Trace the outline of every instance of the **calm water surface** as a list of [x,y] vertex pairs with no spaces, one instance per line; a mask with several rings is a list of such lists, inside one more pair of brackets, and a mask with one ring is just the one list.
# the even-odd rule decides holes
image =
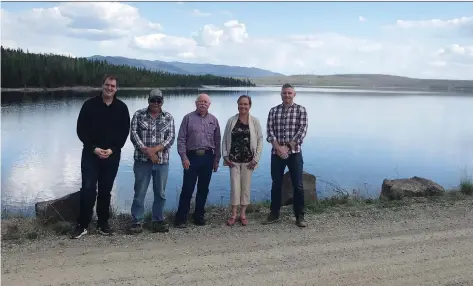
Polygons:
[[[421,176],[433,179],[445,187],[457,186],[461,177],[466,173],[471,176],[473,169],[473,97],[453,94],[431,94],[415,92],[390,92],[351,90],[317,89],[298,89],[296,102],[306,106],[309,116],[309,126],[303,149],[305,171],[318,176],[317,191],[320,197],[331,195],[331,189],[326,182],[334,183],[348,190],[359,189],[363,195],[378,197],[383,178]],[[79,110],[84,100],[93,95],[76,93],[47,95],[32,94],[25,96],[17,92],[15,101],[7,94],[2,94],[1,121],[2,150],[1,187],[2,205],[30,205],[39,200],[54,198],[79,190],[81,182],[80,159],[82,145],[76,134],[76,122]],[[121,211],[130,211],[133,194],[133,147],[129,139],[122,152],[122,160],[113,191],[113,200]],[[247,90],[216,89],[208,91],[212,98],[211,112],[219,119],[222,132],[228,118],[237,112],[236,98]],[[278,88],[251,88],[248,92],[253,98],[252,114],[260,119],[264,130],[269,109],[280,102]],[[252,198],[258,200],[270,198],[270,144],[265,142],[260,167],[254,173]],[[165,96],[164,108],[174,116],[177,130],[183,116],[194,109],[195,94],[174,94],[168,92]],[[176,208],[182,180],[182,167],[174,144],[171,155],[170,172],[167,190],[167,209]],[[211,181],[209,203],[227,203],[229,199],[229,170],[222,165]],[[127,103],[131,114],[147,105],[146,92],[120,92],[119,96]],[[147,198],[149,206],[153,196],[150,188]]]

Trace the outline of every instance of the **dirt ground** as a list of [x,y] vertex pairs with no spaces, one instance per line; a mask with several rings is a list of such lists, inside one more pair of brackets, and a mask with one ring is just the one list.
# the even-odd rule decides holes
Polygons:
[[423,204],[387,209],[367,209],[306,215],[310,226],[303,230],[295,226],[289,209],[281,223],[265,226],[254,218],[246,228],[241,226],[227,227],[222,221],[223,217],[204,227],[191,227],[187,229],[173,229],[167,234],[144,233],[137,236],[119,234],[112,237],[90,235],[79,240],[71,240],[64,236],[38,240],[28,243],[2,246],[2,285],[232,285],[408,285],[473,285],[473,222],[472,199],[447,205],[437,204]]

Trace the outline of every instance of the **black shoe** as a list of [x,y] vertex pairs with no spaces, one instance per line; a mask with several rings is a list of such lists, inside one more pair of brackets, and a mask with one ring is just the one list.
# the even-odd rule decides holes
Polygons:
[[207,225],[206,224],[206,222],[204,218],[194,218],[193,221],[194,225],[201,226]]
[[114,234],[113,230],[109,227],[108,222],[104,222],[106,223],[99,223],[97,226],[97,232],[103,235],[110,236]]
[[279,221],[280,220],[278,215],[271,213],[270,213],[267,218],[263,223],[265,225],[275,223]]
[[88,233],[87,228],[85,228],[77,224],[71,233],[71,239],[77,239]]
[[174,227],[177,228],[187,228],[187,223],[183,221],[175,220],[174,223]]
[[137,234],[142,232],[143,230],[143,228],[141,224],[135,223],[134,224],[133,223],[129,229],[128,228],[129,233],[133,234]]
[[299,227],[303,228],[307,226],[307,224],[303,215],[302,215],[298,217],[296,217],[296,225]]
[[162,221],[154,221],[156,222],[152,222],[151,232],[158,232],[162,233],[170,231],[169,230],[169,228],[166,222]]

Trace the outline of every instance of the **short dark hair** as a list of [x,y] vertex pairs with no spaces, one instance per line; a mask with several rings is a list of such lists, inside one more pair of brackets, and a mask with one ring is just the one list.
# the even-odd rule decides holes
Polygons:
[[252,105],[252,101],[250,96],[248,95],[242,95],[238,98],[237,103],[239,103],[241,99],[246,98],[248,99],[250,107]]
[[115,80],[116,82],[117,87],[118,85],[118,80],[116,76],[112,75],[105,75],[103,79],[102,85],[103,84],[104,84],[107,79],[111,80]]
[[283,84],[283,85],[281,89],[290,88],[294,89],[294,86],[288,83],[287,83]]

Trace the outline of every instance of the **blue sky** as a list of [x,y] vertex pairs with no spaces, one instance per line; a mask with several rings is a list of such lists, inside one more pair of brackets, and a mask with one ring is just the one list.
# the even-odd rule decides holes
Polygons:
[[[384,73],[420,77],[455,78],[473,78],[473,3],[461,2],[246,2],[171,2],[161,3],[157,2],[85,3],[62,4],[54,2],[42,3],[2,2],[2,45],[23,48],[38,52],[52,52],[82,56],[99,54],[156,60],[210,63],[259,67],[287,74],[308,73],[328,74],[333,73]],[[161,29],[149,28],[148,22],[160,25]],[[128,26],[116,19],[130,19]],[[398,20],[410,21],[402,25]]]

